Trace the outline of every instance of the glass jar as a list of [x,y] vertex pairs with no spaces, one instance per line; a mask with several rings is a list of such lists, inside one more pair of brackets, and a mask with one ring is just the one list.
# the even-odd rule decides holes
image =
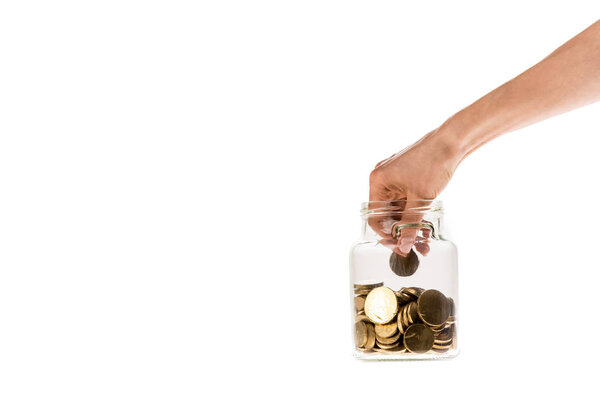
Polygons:
[[[442,226],[443,207],[441,201],[423,200],[407,202],[400,200],[363,203],[362,211],[362,235],[359,241],[353,245],[350,255],[350,283],[352,315],[352,327],[355,347],[354,354],[358,359],[381,360],[442,359],[458,355],[457,337],[458,281],[457,250],[454,244],[443,237]],[[408,246],[412,244],[410,252],[404,255],[397,246],[399,239]]]

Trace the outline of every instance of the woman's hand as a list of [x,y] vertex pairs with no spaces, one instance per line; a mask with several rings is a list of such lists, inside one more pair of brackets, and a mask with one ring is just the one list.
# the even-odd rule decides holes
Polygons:
[[[447,184],[460,160],[449,138],[447,124],[430,133],[411,146],[378,163],[370,175],[370,201],[380,201],[403,200],[404,210],[399,224],[421,223],[423,214],[419,212],[405,212],[423,204],[423,200],[434,200]],[[404,256],[415,246],[416,250],[425,255],[429,251],[428,240],[428,232],[423,232],[423,236],[418,236],[421,228],[405,228],[401,230],[400,237],[396,238],[391,234],[391,226],[399,221],[392,221],[388,218],[369,218],[369,224],[382,238],[381,243],[390,247],[397,253]]]

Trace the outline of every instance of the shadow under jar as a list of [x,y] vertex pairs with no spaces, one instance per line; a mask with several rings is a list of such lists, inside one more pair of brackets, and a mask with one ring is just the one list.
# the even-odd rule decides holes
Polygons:
[[[452,358],[458,355],[457,334],[458,284],[457,249],[455,245],[443,237],[442,228],[443,207],[440,201],[425,200],[411,201],[409,207],[405,200],[362,203],[362,234],[360,240],[352,246],[350,257],[350,282],[352,317],[352,327],[355,347],[354,354],[357,358],[367,360],[415,360]],[[409,253],[403,255],[396,246],[399,238],[415,235],[416,239]]]

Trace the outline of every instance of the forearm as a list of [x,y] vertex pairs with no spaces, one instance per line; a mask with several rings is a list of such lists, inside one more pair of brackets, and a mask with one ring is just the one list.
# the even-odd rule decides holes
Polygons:
[[539,63],[515,78],[494,90],[453,116],[435,134],[446,135],[443,139],[446,145],[452,146],[458,163],[471,152],[490,140],[507,132],[517,129],[553,116],[600,100],[600,20],[559,48]]

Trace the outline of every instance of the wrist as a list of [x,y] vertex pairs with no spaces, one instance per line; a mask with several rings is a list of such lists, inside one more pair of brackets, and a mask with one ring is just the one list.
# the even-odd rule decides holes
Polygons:
[[427,139],[436,150],[440,160],[454,170],[458,165],[470,151],[469,147],[466,142],[466,133],[467,127],[454,115],[447,120],[438,128],[427,135]]
[[484,121],[476,117],[479,113],[470,106],[453,115],[444,122],[436,131],[440,145],[445,147],[452,156],[457,165],[468,155],[486,142],[491,139],[486,132],[490,132]]

